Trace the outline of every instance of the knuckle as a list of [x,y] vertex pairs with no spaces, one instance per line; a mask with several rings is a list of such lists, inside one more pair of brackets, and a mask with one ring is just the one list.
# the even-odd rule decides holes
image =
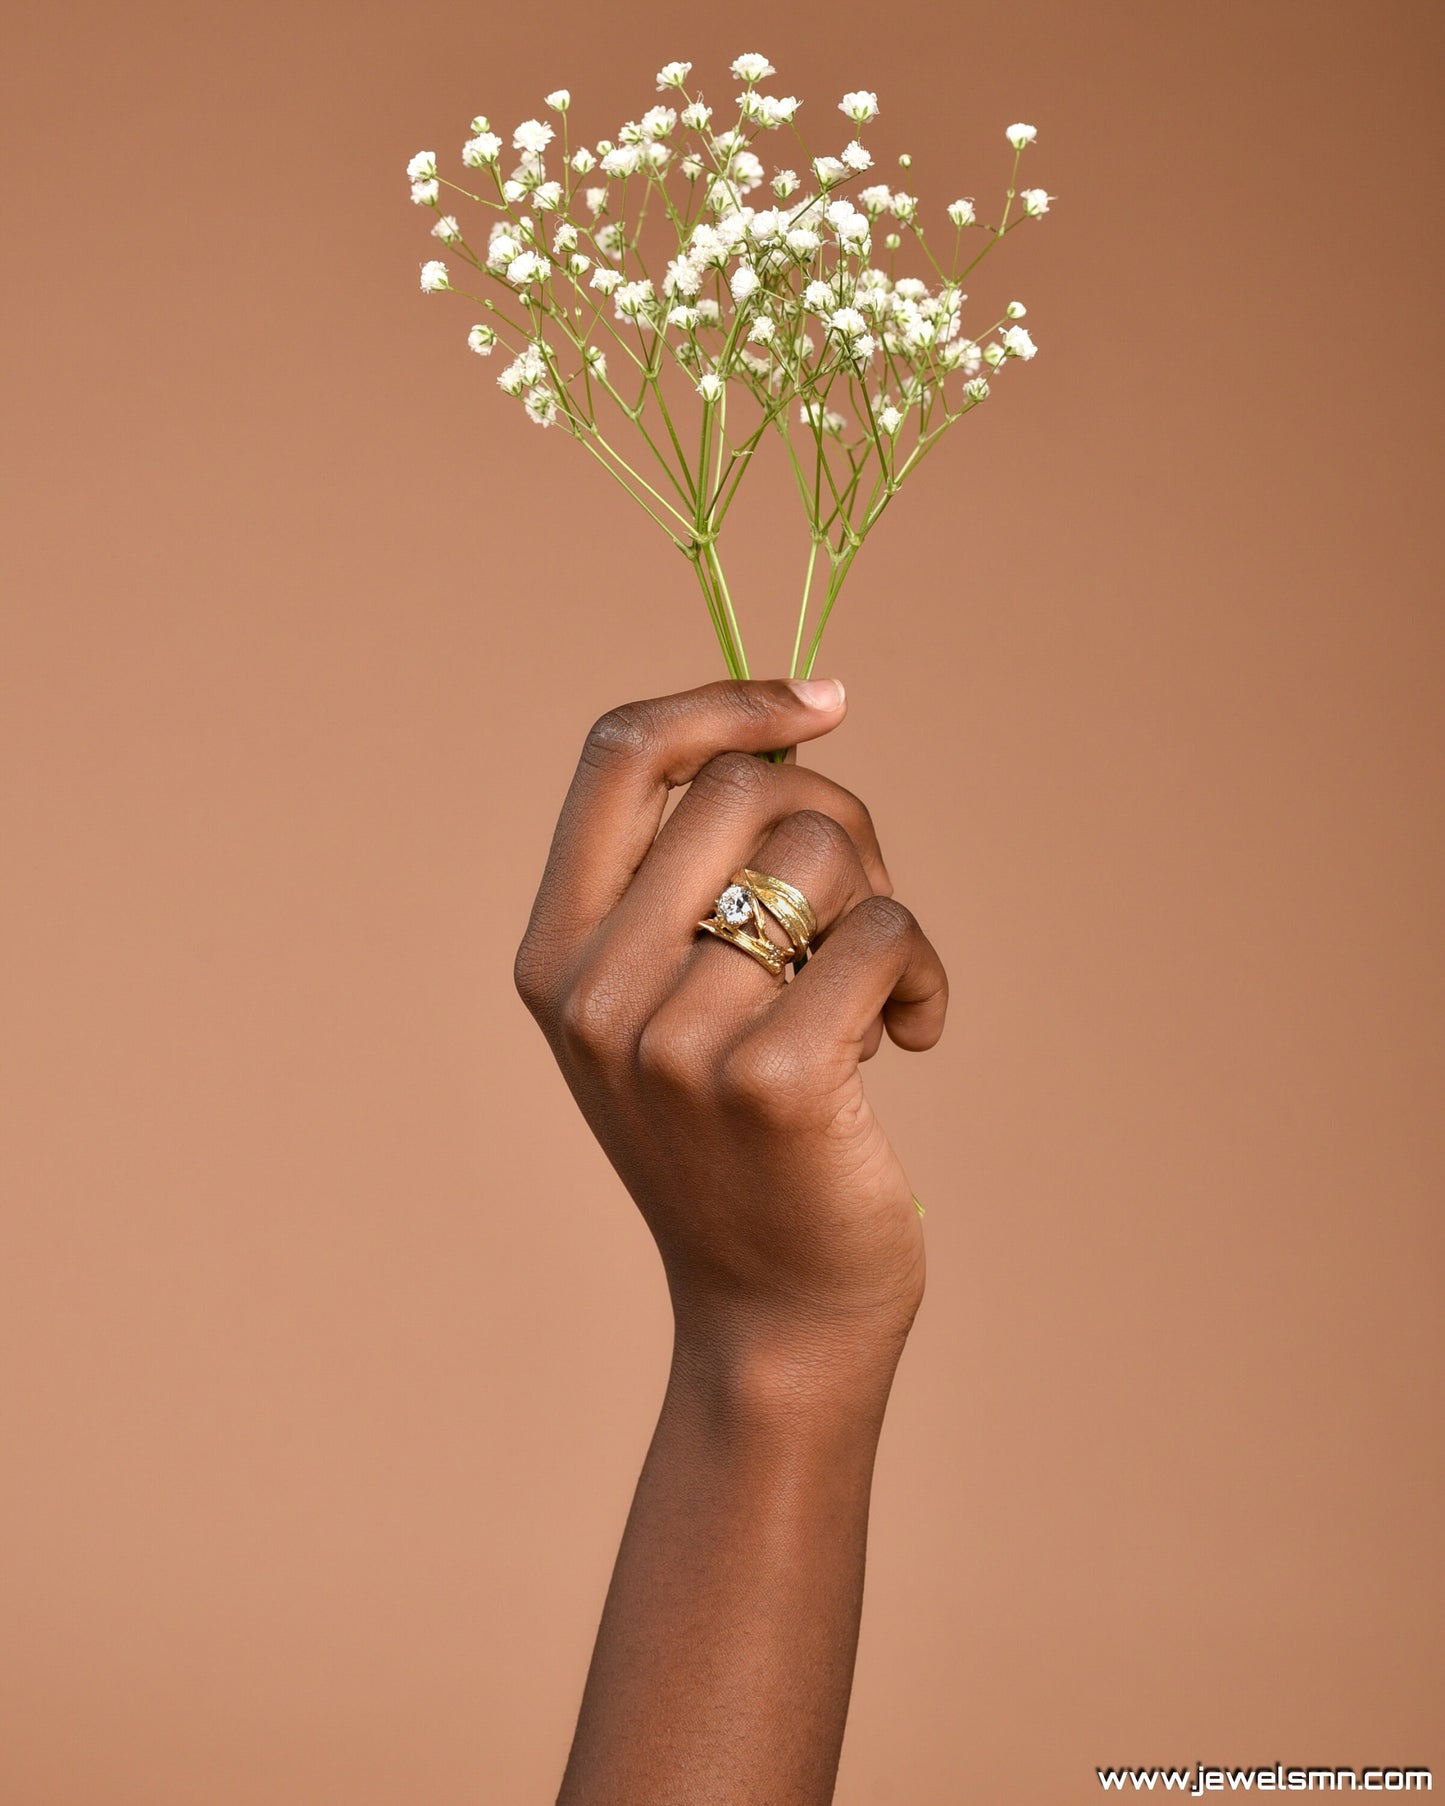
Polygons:
[[518,994],[531,1013],[540,1019],[550,1011],[552,992],[552,964],[534,936],[529,932],[519,945],[513,964],[513,981]]
[[563,1046],[574,1055],[594,1057],[614,1053],[623,1043],[627,1031],[626,996],[615,975],[600,971],[581,974],[569,988],[557,1012],[557,1027]]
[[853,792],[841,786],[837,786],[843,809],[854,821],[862,837],[877,844],[876,828],[871,812],[865,803]]
[[859,930],[866,934],[874,945],[883,948],[898,947],[914,939],[920,932],[916,919],[906,906],[891,896],[874,896],[861,901],[851,913]]
[[762,795],[767,785],[768,773],[763,761],[750,754],[728,751],[717,755],[707,762],[694,780],[693,788],[701,787],[705,798],[729,805],[749,804]]
[[800,855],[823,866],[853,855],[854,848],[851,836],[839,821],[824,812],[808,809],[789,816],[779,825],[778,834],[788,853]]
[[[861,799],[849,791],[849,804],[854,811],[857,825],[856,838],[860,846],[869,850],[882,867],[884,862],[879,836],[871,811]],[[892,896],[891,881],[883,894]],[[886,878],[886,866],[883,873]]]
[[636,1057],[639,1071],[644,1083],[671,1093],[690,1091],[695,1087],[711,1062],[703,1044],[703,1025],[696,1014],[681,1015],[663,1010],[646,1024],[639,1038]]
[[652,754],[656,745],[656,726],[651,712],[645,703],[631,703],[612,709],[598,719],[587,734],[583,751],[583,761],[593,765],[607,765],[622,761],[640,761]]
[[719,687],[719,693],[725,696],[729,708],[740,721],[750,726],[775,720],[779,711],[779,698],[772,685],[755,681],[725,680]]
[[723,1062],[721,1070],[722,1091],[729,1101],[755,1119],[783,1122],[795,1116],[806,1093],[807,1068],[792,1042],[758,1035],[741,1043]]

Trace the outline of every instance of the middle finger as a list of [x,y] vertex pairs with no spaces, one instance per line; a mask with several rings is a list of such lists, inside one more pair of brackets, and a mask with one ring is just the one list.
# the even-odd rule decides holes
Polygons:
[[678,941],[678,924],[689,926],[707,912],[735,869],[749,862],[771,829],[788,816],[808,811],[829,817],[848,835],[873,895],[892,895],[892,886],[869,812],[856,796],[819,773],[793,764],[775,765],[749,755],[725,754],[711,761],[696,778],[657,837],[608,925],[618,933],[639,936],[656,951],[670,947],[674,967],[686,956],[690,940]]

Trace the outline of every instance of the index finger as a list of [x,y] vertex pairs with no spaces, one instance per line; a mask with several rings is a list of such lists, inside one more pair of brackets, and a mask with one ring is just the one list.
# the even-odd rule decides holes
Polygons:
[[532,916],[533,927],[545,920],[549,941],[576,940],[588,934],[617,904],[656,836],[669,790],[689,782],[708,761],[724,751],[763,753],[822,736],[840,723],[847,708],[842,684],[831,679],[787,680],[720,681],[672,696],[627,704],[604,715],[590,731],[559,819]]

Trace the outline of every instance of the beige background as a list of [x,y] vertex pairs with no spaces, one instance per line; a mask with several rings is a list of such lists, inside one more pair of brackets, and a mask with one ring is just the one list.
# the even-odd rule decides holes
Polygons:
[[[1062,198],[987,293],[1025,297],[1041,352],[921,475],[858,566],[824,664],[850,683],[851,720],[818,760],[871,799],[897,880],[951,961],[956,1013],[936,1056],[881,1059],[870,1077],[929,1209],[930,1287],[881,1448],[861,1660],[838,1797],[843,1806],[1049,1806],[1096,1797],[1095,1763],[1445,1761],[1441,1732],[1442,638],[1437,559],[1439,10],[1422,4],[1022,5],[656,12],[266,0],[240,9],[29,3],[8,35],[6,343],[20,399],[5,538],[6,1094],[0,1584],[0,1794],[9,1806],[509,1806],[553,1797],[611,1558],[660,1392],[669,1330],[654,1255],[510,991],[509,962],[581,732],[609,703],[711,677],[717,656],[683,563],[560,438],[525,427],[463,347],[467,304],[415,292],[428,241],[400,171],[420,144],[453,155],[474,110],[513,122],[564,81],[594,136],[648,103],[657,62],[686,54],[721,94],[727,57],[762,48],[822,139],[836,93],[861,83],[882,93],[881,145],[913,151],[925,195],[995,192],[1010,119],[1040,125],[1029,173]],[[796,521],[761,509],[737,589],[767,666],[802,567]]]

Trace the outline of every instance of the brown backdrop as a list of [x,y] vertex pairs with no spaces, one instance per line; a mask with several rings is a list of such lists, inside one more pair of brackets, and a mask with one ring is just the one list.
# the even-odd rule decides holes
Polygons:
[[[924,193],[995,192],[1010,119],[1039,124],[1029,173],[1062,198],[990,291],[1022,294],[1043,352],[925,470],[861,562],[825,663],[850,683],[852,718],[819,759],[872,800],[896,877],[952,962],[956,1014],[936,1056],[882,1058],[871,1078],[929,1208],[930,1288],[881,1448],[862,1651],[838,1798],[843,1806],[1086,1801],[1099,1763],[1444,1761],[1438,1543],[1442,1120],[1442,628],[1436,577],[1439,10],[1422,4],[889,6],[698,14],[270,0],[235,9],[30,1],[10,37],[6,337],[19,387],[6,580],[6,1098],[0,1610],[0,1796],[17,1806],[516,1806],[553,1797],[615,1543],[660,1392],[669,1328],[653,1254],[510,991],[509,961],[581,731],[609,703],[711,677],[717,656],[682,562],[557,436],[525,427],[463,347],[467,305],[415,292],[428,241],[400,171],[420,144],[453,155],[475,110],[511,123],[565,81],[593,135],[648,103],[657,62],[687,54],[721,94],[727,57],[763,48],[823,139],[843,87],[881,90],[880,144],[912,150]],[[802,566],[794,522],[779,563],[766,510],[737,584],[758,643]]]

